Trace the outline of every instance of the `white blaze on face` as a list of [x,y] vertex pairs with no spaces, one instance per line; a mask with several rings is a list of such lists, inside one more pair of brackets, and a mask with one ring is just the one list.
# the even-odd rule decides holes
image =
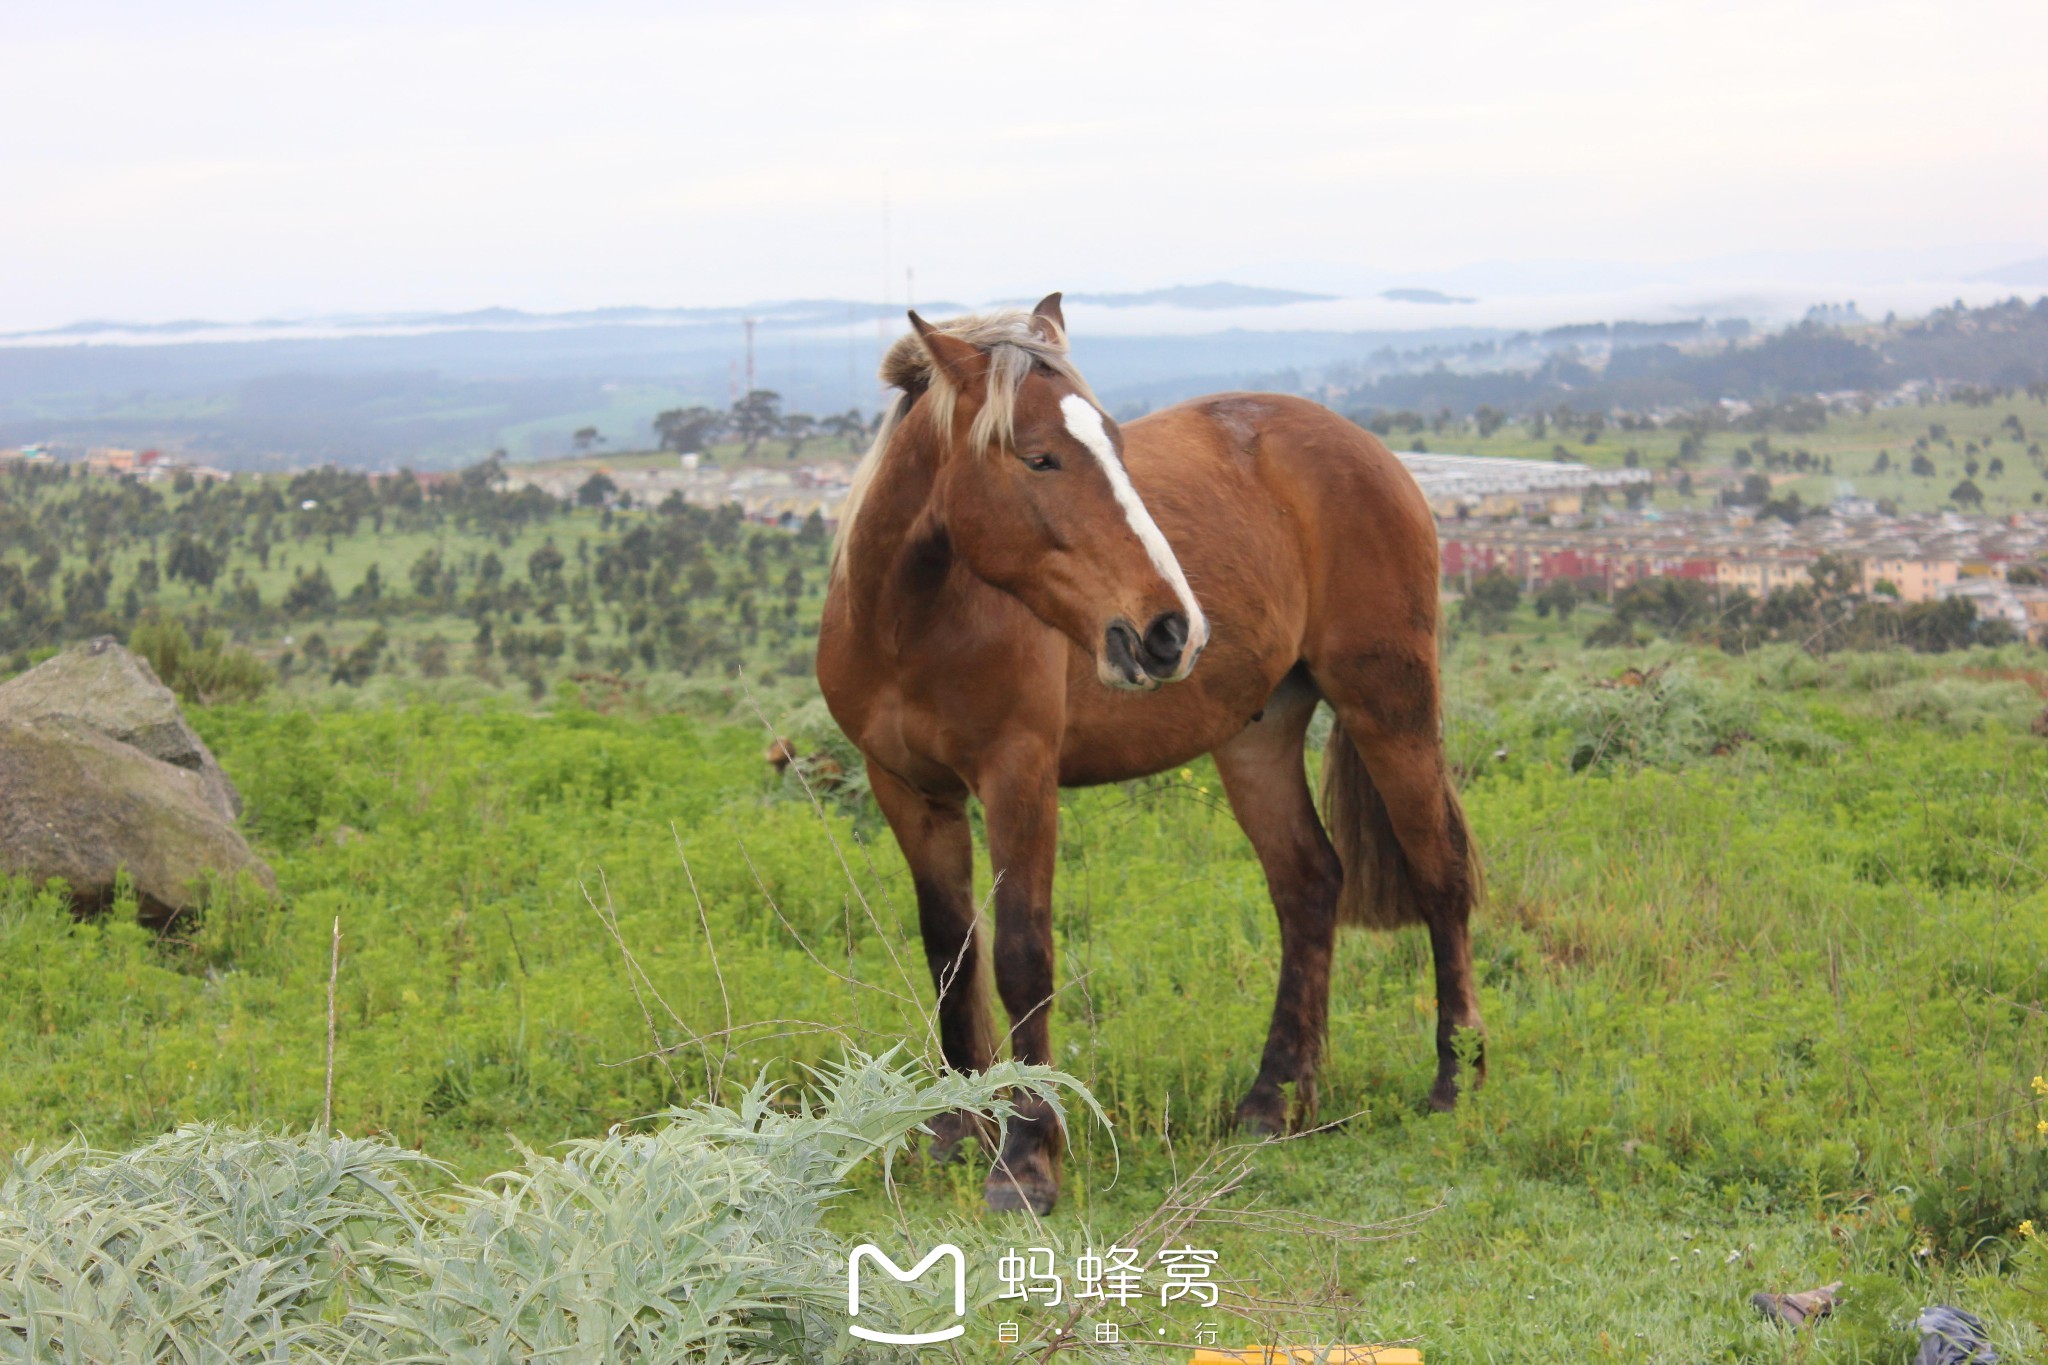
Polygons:
[[[1159,574],[1172,586],[1189,621],[1189,633],[1181,671],[1184,677],[1196,654],[1208,643],[1208,625],[1171,547],[1136,492],[1107,432],[1101,412],[1080,394],[1070,394],[1061,399],[1060,410],[1069,433],[1098,459],[1106,474],[1114,496]],[[1137,623],[1141,631],[1147,623]]]

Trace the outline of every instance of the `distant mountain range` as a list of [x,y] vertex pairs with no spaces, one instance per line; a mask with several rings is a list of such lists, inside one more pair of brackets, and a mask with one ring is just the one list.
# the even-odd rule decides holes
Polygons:
[[2048,287],[2048,256],[2017,262],[1975,275],[1972,279],[2021,287]]
[[1477,302],[1476,298],[1448,294],[1432,288],[1402,287],[1380,291],[1380,297],[1389,301],[1444,305],[1467,304]]
[[[166,323],[89,322],[0,336],[0,446],[47,442],[71,450],[104,445],[185,450],[227,468],[289,468],[325,462],[372,467],[451,468],[501,447],[520,460],[565,454],[574,432],[594,427],[613,450],[649,446],[657,412],[694,403],[724,409],[751,383],[780,393],[786,412],[872,411],[882,399],[875,377],[882,351],[904,328],[901,303],[800,298],[722,307],[629,306],[546,313],[509,308]],[[1954,274],[1910,297],[1841,292],[1861,301],[1811,313],[1815,292],[1704,298],[1688,284],[1605,296],[1505,297],[1449,272],[1431,283],[1388,281],[1344,295],[1220,282],[1120,293],[1067,293],[1077,360],[1113,413],[1122,417],[1205,392],[1244,387],[1347,395],[1347,404],[1425,409],[1523,405],[1568,388],[1578,401],[1645,406],[1730,394],[1855,386],[1855,376],[1933,375],[1982,383],[2030,382],[2044,371],[2037,311],[1992,354],[1900,365],[1853,349],[1837,357],[1788,356],[1768,374],[1728,376],[1672,349],[1719,345],[1805,317],[1828,326],[1886,314],[1914,317],[1955,297],[1988,303],[2048,274],[2045,258],[1994,268],[1973,285]],[[980,305],[920,299],[919,311],[942,318]]]
[[[148,323],[95,319],[42,330],[0,333],[0,346],[14,347],[74,343],[161,344],[180,341],[245,340],[417,334],[464,331],[535,331],[595,327],[730,327],[751,319],[760,326],[820,328],[902,318],[903,304],[824,299],[797,299],[714,307],[623,306],[545,313],[495,307],[452,313],[345,314],[294,318],[270,318],[238,323],[193,319]],[[1266,307],[1335,301],[1339,296],[1221,282],[1126,293],[1071,293],[1064,296],[1068,303],[1114,308],[1155,307],[1202,310]],[[918,311],[937,317],[969,311],[976,306],[947,300],[918,300]],[[999,301],[1027,307],[1035,298]]]
[[1338,296],[1220,282],[1206,284],[1175,286],[1142,292],[1122,293],[1070,293],[1063,296],[1066,302],[1116,308],[1146,306],[1160,306],[1206,310],[1287,305],[1291,304],[1335,301]]

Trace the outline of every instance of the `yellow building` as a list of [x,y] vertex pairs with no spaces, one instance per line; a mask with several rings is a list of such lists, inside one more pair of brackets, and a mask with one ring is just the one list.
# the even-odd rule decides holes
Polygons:
[[1899,557],[1873,557],[1863,560],[1862,589],[1866,595],[1874,594],[1878,581],[1887,581],[1897,590],[1900,601],[1911,603],[1934,601],[1943,586],[1953,586],[1959,579],[1959,565],[1955,559],[1918,559]]
[[1765,597],[1777,589],[1811,586],[1811,560],[1777,556],[1761,557],[1749,558],[1724,558],[1716,565],[1716,582],[1723,592],[1742,590],[1755,597]]

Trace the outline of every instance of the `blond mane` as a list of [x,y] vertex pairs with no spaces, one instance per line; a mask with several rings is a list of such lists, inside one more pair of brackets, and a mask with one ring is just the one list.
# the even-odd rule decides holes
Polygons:
[[[1043,334],[1034,327],[1034,314],[1022,309],[1004,309],[938,322],[934,329],[973,344],[989,356],[987,393],[967,435],[971,448],[982,451],[1007,449],[1014,441],[1015,405],[1020,388],[1036,367],[1042,366],[1094,403],[1094,395],[1071,361],[1064,331],[1048,320]],[[884,355],[879,374],[885,384],[900,390],[882,421],[871,446],[855,469],[839,521],[833,549],[832,571],[836,575],[866,494],[897,428],[921,396],[925,401],[924,411],[934,431],[945,437],[953,428],[959,393],[914,331],[899,338]]]

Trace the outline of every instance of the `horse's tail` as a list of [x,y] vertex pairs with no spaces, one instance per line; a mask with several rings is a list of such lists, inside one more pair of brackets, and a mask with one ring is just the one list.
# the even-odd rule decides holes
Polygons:
[[[1429,922],[1431,907],[1414,881],[1408,860],[1394,830],[1386,804],[1357,748],[1341,724],[1335,724],[1326,746],[1322,773],[1323,819],[1344,871],[1337,911],[1339,923],[1384,930]],[[1458,904],[1459,918],[1484,895],[1483,874],[1460,801],[1446,774],[1442,791],[1451,846],[1460,865],[1452,870],[1454,885],[1443,889]]]

